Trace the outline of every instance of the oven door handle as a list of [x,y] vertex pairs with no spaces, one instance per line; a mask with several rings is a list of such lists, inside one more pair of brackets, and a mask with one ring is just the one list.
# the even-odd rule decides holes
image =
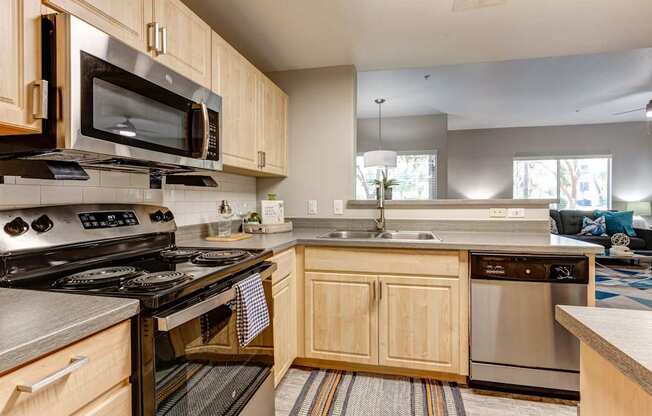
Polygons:
[[[196,318],[218,307],[226,304],[235,299],[235,287],[231,288],[184,309],[165,316],[154,316],[153,318],[159,331],[166,332],[184,324],[191,320]],[[277,268],[274,263],[268,265],[265,269],[259,272],[261,281],[267,280]]]

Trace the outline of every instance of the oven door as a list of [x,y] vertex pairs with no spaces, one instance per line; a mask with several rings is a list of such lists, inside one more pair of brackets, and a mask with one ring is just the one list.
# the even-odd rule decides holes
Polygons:
[[70,115],[69,138],[60,148],[158,163],[214,170],[221,169],[221,144],[220,139],[221,99],[218,95],[160,64],[149,55],[138,51],[73,16],[56,15],[57,51],[69,51],[66,64],[57,71],[58,86],[68,86],[62,91],[70,93],[63,101],[63,107],[69,105]]
[[[177,307],[156,315],[152,319],[156,328],[154,332],[153,380],[151,394],[142,396],[151,402],[143,408],[154,407],[154,411],[145,410],[144,414],[193,416],[200,415],[274,415],[273,392],[273,330],[270,326],[246,347],[239,346],[236,329],[235,289],[230,287],[186,301]],[[263,279],[271,322],[272,307],[271,300],[271,274],[276,267],[270,263],[264,263],[263,267],[243,274],[239,279],[258,273]]]

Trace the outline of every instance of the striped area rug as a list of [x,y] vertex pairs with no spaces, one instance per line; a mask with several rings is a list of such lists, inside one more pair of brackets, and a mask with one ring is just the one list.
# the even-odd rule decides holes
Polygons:
[[314,369],[310,374],[290,413],[291,416],[337,416],[341,415],[360,416],[455,416],[466,415],[460,392],[456,384],[417,378],[382,376],[363,373]]

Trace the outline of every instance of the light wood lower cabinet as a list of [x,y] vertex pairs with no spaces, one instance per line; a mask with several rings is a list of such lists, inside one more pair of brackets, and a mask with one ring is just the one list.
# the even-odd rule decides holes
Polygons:
[[0,134],[36,133],[41,131],[41,121],[33,117],[34,101],[34,82],[41,78],[40,35],[40,2],[36,0],[3,0],[0,16],[0,50],[2,54],[0,61]]
[[[319,247],[305,247],[305,287],[304,314],[305,358],[433,372],[449,373],[463,376],[468,374],[468,257],[467,252],[410,250],[354,249]],[[413,274],[417,270],[426,274]]]
[[[73,414],[90,415],[131,415],[131,387],[128,382],[131,372],[131,339],[130,321],[126,321],[87,338],[10,372],[0,376],[0,415],[69,415]],[[74,363],[77,360],[84,360],[82,364],[65,376],[38,390],[30,393],[18,390],[18,386],[32,386],[36,383]]]
[[296,330],[296,281],[295,274],[292,273],[273,286],[273,298],[274,310],[273,314],[274,336],[274,381],[275,387],[280,382],[296,357],[297,353]]
[[306,356],[313,358],[344,361],[365,364],[378,364],[378,317],[374,294],[377,282],[377,276],[373,275],[334,273],[305,272],[305,280],[305,315]]
[[380,293],[379,308],[379,365],[446,372],[457,372],[459,359],[459,285],[457,279],[421,277],[379,276]]

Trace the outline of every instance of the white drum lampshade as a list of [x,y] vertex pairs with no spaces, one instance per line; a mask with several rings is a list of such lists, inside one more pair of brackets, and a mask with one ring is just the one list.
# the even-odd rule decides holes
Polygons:
[[397,152],[393,151],[385,150],[376,150],[374,151],[368,151],[363,154],[364,162],[365,167],[397,167]]

